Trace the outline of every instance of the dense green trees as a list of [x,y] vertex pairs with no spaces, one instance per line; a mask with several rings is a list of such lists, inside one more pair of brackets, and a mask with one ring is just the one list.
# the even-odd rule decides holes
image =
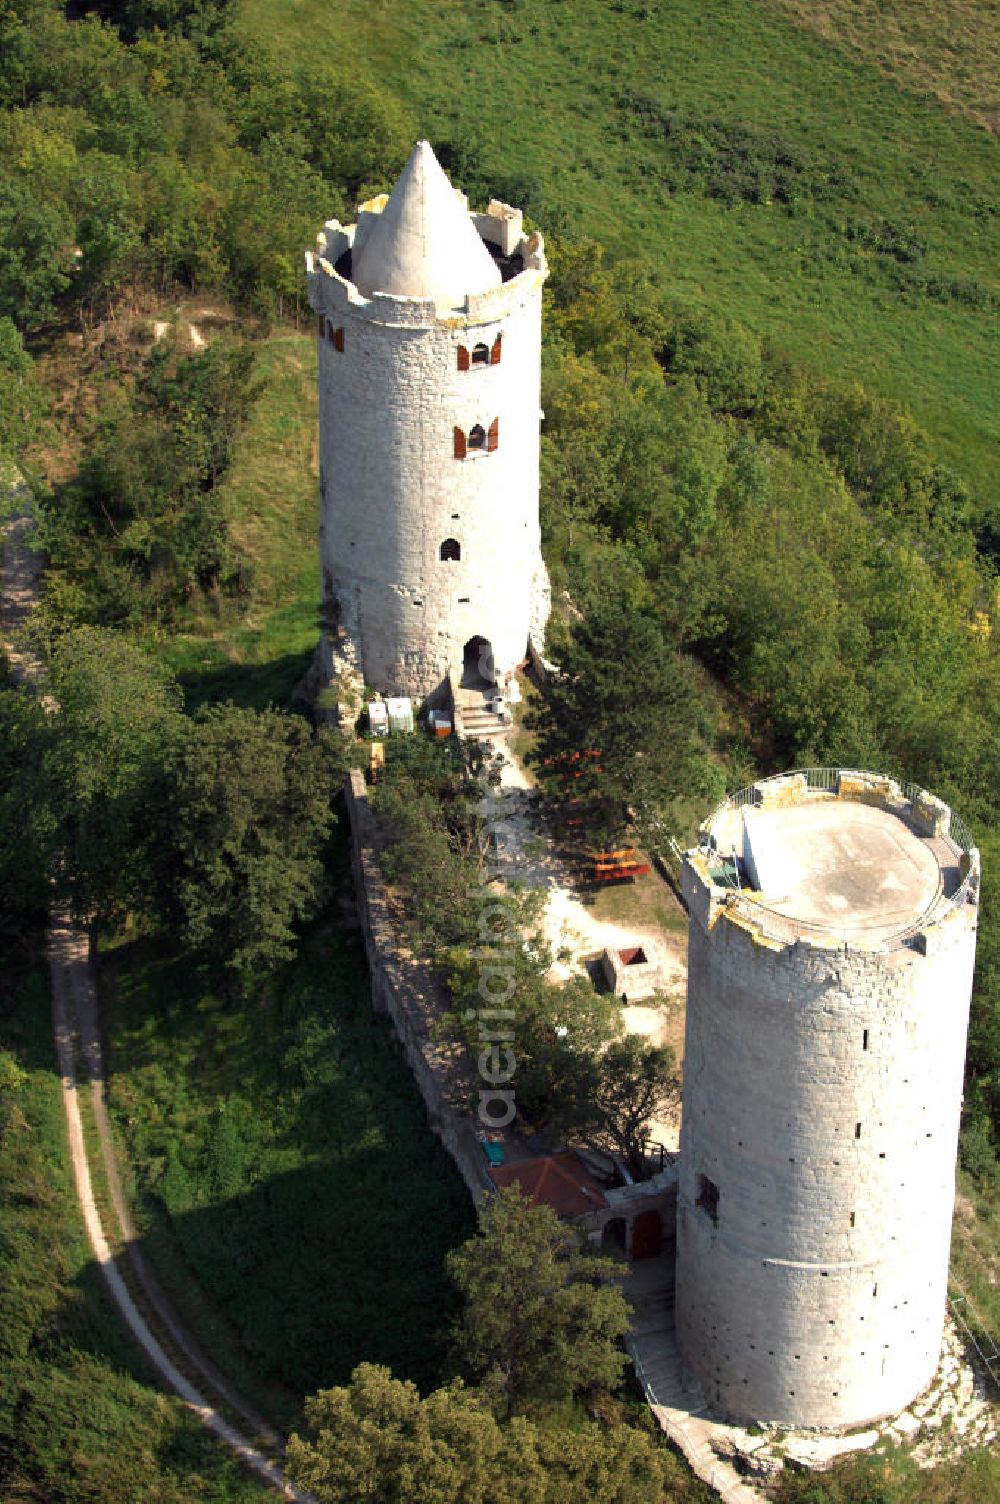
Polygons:
[[422,1399],[415,1385],[393,1379],[387,1369],[364,1363],[355,1370],[349,1387],[325,1390],[307,1402],[308,1437],[294,1436],[288,1445],[287,1464],[290,1477],[325,1504],[355,1504],[368,1500],[386,1504],[489,1504],[510,1504],[538,1493],[544,1478],[533,1449],[531,1428],[522,1420],[503,1428],[478,1394],[457,1382]]
[[220,971],[234,973],[246,985],[290,956],[297,924],[313,915],[324,890],[323,854],[345,766],[345,744],[331,733],[316,735],[306,721],[271,710],[258,712],[226,704],[206,708],[190,719],[181,712],[179,688],[161,664],[119,632],[83,627],[59,638],[48,664],[48,687],[54,700],[48,716],[26,690],[0,689],[0,904],[6,916],[40,917],[54,891],[80,914],[105,925],[128,914],[168,928],[182,945]]
[[43,536],[51,556],[46,588],[58,622],[74,618],[106,624],[142,623],[152,618],[170,620],[179,607],[197,592],[239,588],[239,569],[230,545],[218,489],[261,387],[254,376],[255,354],[252,345],[218,342],[196,355],[180,356],[164,341],[142,362],[133,388],[120,391],[105,408],[96,440],[74,480],[52,497],[43,509]]
[[[555,682],[541,720],[543,776],[563,798],[623,791],[625,804],[646,818],[651,809],[679,839],[690,834],[689,816],[711,804],[709,778],[698,787],[698,732],[709,722],[721,728],[715,765],[731,784],[796,762],[876,766],[936,790],[966,816],[988,853],[1000,822],[995,726],[1000,708],[997,592],[991,519],[971,517],[964,486],[938,459],[926,435],[901,408],[858,387],[799,370],[785,356],[711,315],[673,306],[639,268],[605,266],[600,254],[554,247],[543,448],[543,532],[550,569],[585,615],[555,623],[552,654],[571,671]],[[657,764],[657,749],[635,764],[574,757],[572,747],[616,748],[601,719],[604,703],[627,725],[627,743],[643,749],[643,729],[617,696],[629,684],[641,696],[642,668],[630,655],[630,639],[652,628],[673,653],[673,668],[692,658],[713,676],[690,676],[675,727],[661,730],[665,773],[697,797],[671,804],[669,778],[642,786]],[[993,878],[987,861],[966,1105],[966,1161],[989,1175],[997,1148],[1000,992],[992,959]],[[617,626],[596,639],[581,670],[576,655],[607,618],[609,594],[617,607]],[[678,728],[692,739],[675,752],[668,738]],[[610,827],[597,807],[594,836]]]
[[153,893],[149,875],[157,860],[156,813],[165,802],[164,766],[170,744],[181,732],[180,695],[167,670],[124,636],[86,627],[61,638],[49,664],[49,687],[58,707],[52,714],[45,760],[46,786],[58,829],[56,870],[60,888],[79,914],[105,921],[135,909],[150,911]]
[[589,1423],[570,1430],[542,1425],[521,1415],[499,1423],[480,1394],[457,1382],[422,1399],[414,1385],[393,1379],[386,1369],[363,1363],[355,1371],[349,1386],[323,1391],[306,1403],[307,1436],[293,1436],[286,1455],[289,1476],[324,1504],[543,1504],[645,1504],[651,1500],[679,1499],[682,1494],[665,1491],[671,1465],[649,1436],[625,1425],[608,1430]]
[[582,1252],[579,1233],[559,1220],[548,1206],[533,1207],[513,1188],[482,1205],[478,1234],[448,1256],[448,1268],[464,1299],[464,1308],[454,1327],[455,1346],[468,1372],[481,1382],[507,1413],[533,1401],[561,1399],[593,1386],[614,1388],[621,1378],[626,1358],[617,1343],[628,1327],[628,1307],[616,1282],[623,1272],[620,1263]]
[[248,979],[292,955],[295,924],[314,914],[323,879],[322,850],[333,821],[332,802],[340,787],[344,769],[344,746],[331,732],[317,737],[305,721],[273,711],[256,712],[229,705],[211,707],[199,713],[178,742],[168,767],[167,796],[162,812],[160,868],[169,893],[168,906],[183,942],[194,951],[205,953]]
[[17,931],[45,915],[51,899],[49,879],[55,846],[54,818],[45,768],[48,733],[45,715],[37,701],[24,690],[0,687],[0,930]]
[[300,254],[324,219],[343,210],[352,197],[398,172],[415,132],[402,109],[353,71],[313,65],[294,74],[263,50],[238,41],[227,28],[228,0],[101,0],[68,8],[54,0],[7,0],[0,13],[0,255],[0,311],[30,330],[79,307],[99,309],[130,283],[206,288],[224,283],[267,313],[304,306]]
[[486,851],[478,808],[483,789],[476,775],[481,762],[476,748],[451,738],[444,745],[418,738],[391,743],[388,775],[375,792],[373,801],[387,835],[387,847],[381,860],[387,876],[405,887],[408,912],[418,946],[439,955],[451,947],[475,942],[476,920],[468,901],[469,884],[477,882]]
[[613,845],[633,823],[646,833],[656,828],[674,797],[701,793],[708,804],[722,788],[716,770],[705,755],[706,734],[711,728],[704,714],[690,664],[648,616],[624,609],[617,600],[591,597],[586,615],[571,625],[569,640],[560,653],[560,668],[528,716],[528,724],[539,733],[532,757],[543,783],[564,802],[575,801],[585,810],[587,829],[596,840]]

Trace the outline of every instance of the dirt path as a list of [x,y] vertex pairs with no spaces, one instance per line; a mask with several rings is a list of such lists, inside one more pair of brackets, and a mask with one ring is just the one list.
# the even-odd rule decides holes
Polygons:
[[158,1328],[177,1350],[186,1367],[199,1373],[228,1407],[248,1424],[255,1436],[277,1450],[282,1447],[281,1438],[235,1390],[200,1346],[181,1324],[141,1250],[132,1218],[122,1189],[107,1112],[96,993],[87,934],[83,927],[74,923],[66,913],[53,914],[47,949],[54,990],[61,998],[62,1021],[75,1030],[78,1052],[91,1087],[91,1111],[101,1148],[105,1180],[113,1208],[116,1240],[120,1235],[123,1256],[130,1266],[130,1284],[144,1304],[151,1308]]
[[33,545],[34,523],[27,511],[30,498],[27,488],[21,482],[0,489],[0,502],[6,503],[9,499],[25,508],[5,524],[3,551],[3,590],[0,599],[0,633],[13,679],[37,688],[40,672],[38,660],[24,642],[24,633],[38,598],[39,581],[43,565],[43,556]]
[[[169,1358],[137,1306],[106,1237],[94,1195],[83,1132],[76,1074],[76,1000],[92,992],[86,931],[63,913],[54,913],[48,939],[48,956],[52,980],[52,1009],[54,1036],[61,1079],[69,1145],[77,1193],[90,1245],[117,1308],[141,1348],[162,1379],[237,1456],[254,1474],[290,1499],[312,1504],[311,1496],[298,1492],[286,1483],[279,1469],[221,1415]],[[196,1348],[174,1319],[170,1319],[171,1333],[183,1348],[188,1361],[195,1365]],[[93,1085],[100,1083],[100,1049],[91,1050],[88,1065]],[[102,1139],[106,1165],[114,1165],[108,1158],[109,1139],[105,1117]],[[117,1173],[109,1177],[117,1205],[120,1201]],[[245,1417],[249,1411],[237,1397],[235,1406]],[[227,1402],[232,1402],[233,1393],[224,1382]]]
[[569,873],[552,848],[551,840],[540,829],[532,808],[536,797],[514,757],[507,751],[499,791],[486,796],[482,811],[497,835],[499,865],[505,876],[546,890],[545,934],[556,960],[548,973],[557,982],[586,971],[585,961],[605,949],[650,941],[663,961],[665,987],[682,986],[686,979],[686,954],[677,937],[656,926],[637,924],[623,925],[599,918],[580,896]]
[[[268,1444],[280,1449],[281,1440],[234,1390],[179,1322],[137,1246],[134,1227],[122,1193],[104,1099],[104,1074],[87,929],[60,910],[52,914],[47,940],[47,956],[51,975],[53,1031],[75,1184],[89,1243],[119,1313],[160,1378],[257,1477],[297,1504],[316,1504],[312,1497],[287,1484],[279,1468],[230,1423],[168,1355],[139,1308],[106,1235],[94,1194],[83,1129],[77,1079],[77,1043],[91,1087],[92,1110],[99,1137],[108,1188],[136,1294],[189,1369]],[[22,513],[5,524],[3,540],[3,592],[0,601],[2,636],[15,681],[38,687],[42,665],[19,639],[38,597],[43,556],[31,547],[32,522]]]

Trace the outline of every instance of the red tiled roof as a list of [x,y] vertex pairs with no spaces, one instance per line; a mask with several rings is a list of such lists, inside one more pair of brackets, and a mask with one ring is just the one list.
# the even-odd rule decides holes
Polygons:
[[551,1206],[560,1217],[577,1217],[608,1205],[600,1184],[590,1173],[575,1150],[558,1153],[492,1168],[489,1173],[498,1189],[515,1184],[534,1206],[541,1203]]

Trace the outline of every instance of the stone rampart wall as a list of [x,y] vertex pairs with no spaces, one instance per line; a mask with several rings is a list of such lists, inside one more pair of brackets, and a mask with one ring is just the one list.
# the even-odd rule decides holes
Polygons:
[[492,1190],[481,1146],[463,1107],[471,1088],[460,1047],[440,1043],[431,1038],[434,984],[427,964],[413,957],[404,947],[389,914],[388,903],[375,849],[374,821],[362,772],[353,769],[346,780],[345,797],[350,825],[354,880],[369,969],[373,1007],[389,1016],[427,1111],[428,1124],[451,1156],[475,1203]]

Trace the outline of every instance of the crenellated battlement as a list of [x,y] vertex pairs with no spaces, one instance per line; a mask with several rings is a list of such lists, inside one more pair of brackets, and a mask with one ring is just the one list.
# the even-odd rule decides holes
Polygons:
[[[522,270],[508,277],[500,286],[477,293],[468,293],[459,304],[446,304],[434,300],[381,292],[365,295],[338,266],[353,250],[365,223],[360,210],[358,223],[345,226],[331,219],[317,237],[317,251],[306,251],[305,258],[310,304],[317,313],[346,310],[385,325],[424,327],[487,323],[506,317],[537,293],[549,273],[541,232],[524,235],[520,211],[492,200],[488,214],[469,216],[485,243],[496,247],[505,258],[522,261]],[[382,203],[384,194],[361,209]]]

